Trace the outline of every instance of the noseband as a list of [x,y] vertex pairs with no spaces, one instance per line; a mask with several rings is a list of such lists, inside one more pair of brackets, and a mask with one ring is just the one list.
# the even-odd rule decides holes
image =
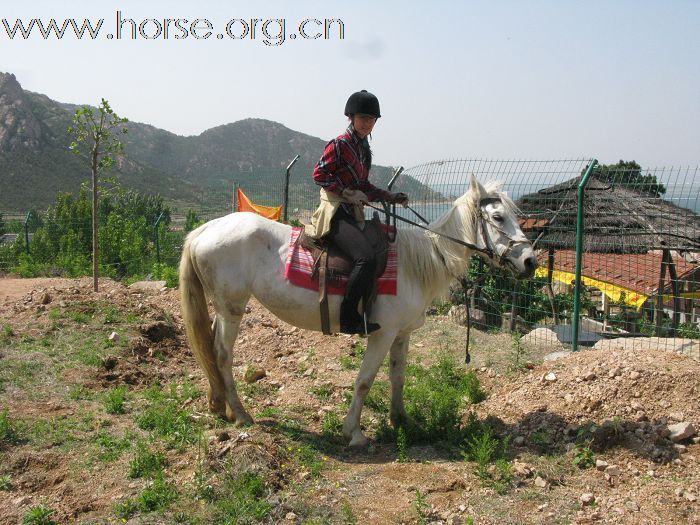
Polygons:
[[[490,260],[498,260],[499,265],[503,266],[508,263],[507,258],[515,245],[524,241],[517,241],[512,237],[502,228],[492,220],[484,210],[485,205],[496,203],[503,203],[499,197],[487,197],[479,200],[480,214],[479,228],[485,245],[484,249],[476,248],[477,251],[483,254]],[[493,228],[499,232],[508,239],[508,244],[505,250],[499,255],[495,244],[488,233],[486,225],[488,223]]]

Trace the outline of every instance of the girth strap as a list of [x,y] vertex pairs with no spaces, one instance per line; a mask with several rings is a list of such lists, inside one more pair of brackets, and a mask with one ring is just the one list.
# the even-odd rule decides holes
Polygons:
[[322,332],[326,335],[331,335],[330,326],[330,319],[328,302],[327,285],[328,250],[324,249],[319,258],[318,272],[319,274],[319,302]]

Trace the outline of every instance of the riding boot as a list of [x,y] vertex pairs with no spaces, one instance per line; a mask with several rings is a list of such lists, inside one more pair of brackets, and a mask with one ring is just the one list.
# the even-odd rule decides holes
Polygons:
[[355,262],[354,267],[349,276],[345,295],[341,304],[340,313],[340,327],[342,333],[353,334],[368,334],[380,329],[380,325],[376,323],[367,323],[367,330],[365,333],[365,325],[363,317],[358,312],[358,308],[360,300],[371,285],[375,269],[375,260],[360,259]]

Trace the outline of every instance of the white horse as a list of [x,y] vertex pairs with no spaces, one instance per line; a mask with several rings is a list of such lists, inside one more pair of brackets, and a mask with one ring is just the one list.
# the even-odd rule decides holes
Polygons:
[[[292,285],[285,279],[284,270],[292,227],[244,211],[210,221],[190,233],[186,239],[180,264],[180,286],[182,298],[182,313],[190,345],[210,384],[208,396],[211,411],[239,424],[251,424],[252,419],[240,402],[232,373],[232,352],[246,304],[252,295],[271,312],[286,322],[303,329],[321,331],[321,320],[317,292]],[[411,332],[424,325],[426,310],[434,299],[447,291],[452,280],[464,272],[472,252],[480,253],[497,266],[508,268],[521,278],[531,277],[538,265],[531,245],[517,223],[517,209],[513,202],[492,183],[484,187],[472,176],[469,190],[454,202],[450,209],[430,225],[432,232],[417,230],[400,230],[397,235],[398,271],[397,295],[378,295],[372,310],[372,322],[380,323],[381,329],[369,335],[365,356],[356,380],[351,405],[343,425],[343,433],[353,447],[368,443],[360,428],[360,416],[365,398],[386,355],[390,351],[390,376],[392,391],[390,420],[395,427],[406,420],[403,396],[407,351]],[[332,332],[339,331],[340,296],[328,296]],[[216,313],[213,324],[208,314],[207,299],[211,301]],[[461,240],[471,247],[456,243],[453,239]]]

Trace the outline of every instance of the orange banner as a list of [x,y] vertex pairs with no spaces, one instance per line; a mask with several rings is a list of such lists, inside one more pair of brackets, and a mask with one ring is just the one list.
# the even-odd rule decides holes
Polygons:
[[241,212],[246,211],[255,213],[272,220],[280,221],[282,210],[282,206],[277,207],[263,206],[252,203],[248,197],[243,192],[240,188],[237,188],[237,211]]

